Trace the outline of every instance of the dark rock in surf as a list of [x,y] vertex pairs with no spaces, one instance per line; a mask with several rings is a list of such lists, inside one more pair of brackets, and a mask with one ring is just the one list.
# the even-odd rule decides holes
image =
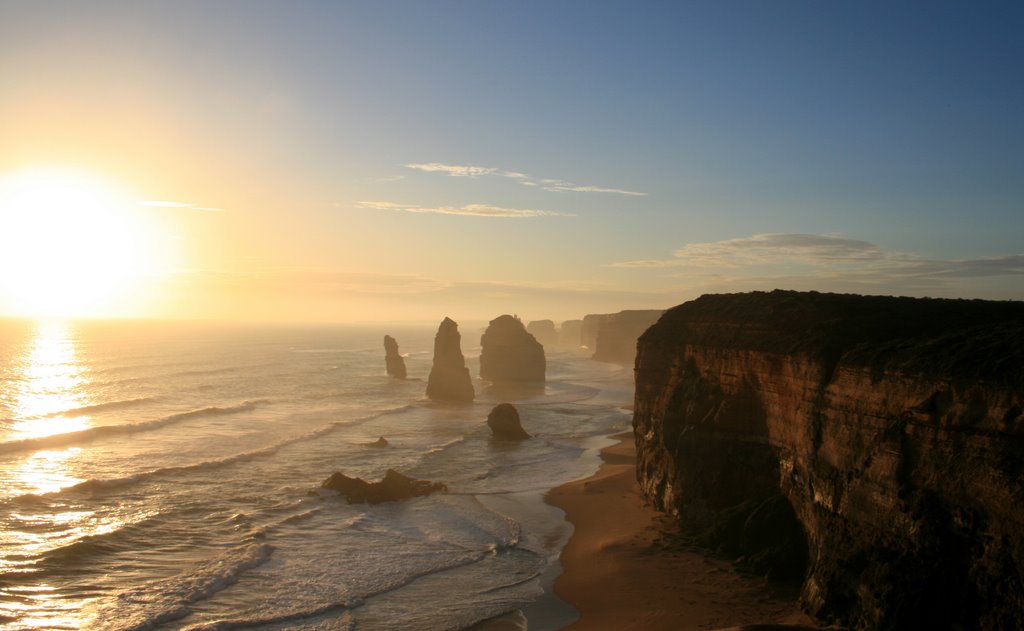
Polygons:
[[382,436],[375,441],[369,442],[364,445],[368,447],[379,448],[384,448],[389,446],[389,442]]
[[465,360],[461,350],[461,336],[458,331],[457,323],[446,317],[441,323],[435,338],[433,363],[425,393],[432,401],[450,403],[463,403],[471,401],[476,397],[469,372],[465,365]]
[[447,487],[442,483],[420,480],[403,475],[392,469],[388,469],[383,479],[378,482],[369,482],[357,477],[349,477],[337,471],[321,484],[321,488],[336,491],[347,499],[349,504],[365,503],[374,504],[395,501],[447,491]]
[[407,375],[406,367],[403,358],[399,352],[397,341],[389,335],[385,335],[384,340],[384,344],[386,355],[385,359],[387,374],[394,378],[401,379],[405,379]]
[[545,382],[546,360],[543,346],[525,328],[519,319],[510,315],[502,315],[490,322],[481,339],[480,376],[494,383],[525,382]]
[[495,437],[516,440],[528,439],[530,436],[522,427],[518,411],[512,404],[506,403],[502,403],[492,409],[487,418],[487,423]]

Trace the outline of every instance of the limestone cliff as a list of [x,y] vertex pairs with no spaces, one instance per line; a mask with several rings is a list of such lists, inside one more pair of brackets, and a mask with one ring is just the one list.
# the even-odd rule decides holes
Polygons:
[[555,324],[552,320],[537,320],[530,321],[526,327],[526,331],[530,334],[541,344],[546,348],[553,348],[557,345],[558,339],[558,333],[556,329]]
[[562,322],[559,328],[559,345],[565,348],[574,350],[579,348],[581,344],[581,337],[583,320],[568,320]]
[[465,365],[465,360],[461,350],[461,336],[458,331],[458,324],[446,317],[441,323],[435,338],[433,363],[426,390],[427,396],[434,401],[455,403],[473,401],[475,394],[469,372]]
[[725,549],[771,563],[800,556],[793,532],[806,550],[801,601],[813,616],[859,629],[1024,628],[1024,303],[891,298],[776,291],[703,297],[670,310],[640,338],[636,367],[635,427],[638,452],[638,479],[647,498],[695,531],[712,532]]
[[406,379],[407,372],[404,359],[399,352],[397,341],[389,335],[385,335],[384,339],[386,371],[389,376],[399,379]]
[[544,348],[532,335],[528,333],[520,320],[510,315],[502,315],[490,322],[481,338],[480,377],[495,383],[524,382],[545,382],[546,362]]
[[598,361],[632,365],[636,354],[637,339],[665,312],[662,310],[627,310],[612,314],[597,315],[593,345],[588,345],[593,351],[592,358]]

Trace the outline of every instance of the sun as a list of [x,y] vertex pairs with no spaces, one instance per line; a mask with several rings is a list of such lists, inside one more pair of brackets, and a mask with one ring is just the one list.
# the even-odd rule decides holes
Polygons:
[[73,169],[31,168],[13,172],[0,178],[0,310],[15,315],[75,317],[116,315],[115,310],[146,277],[158,271],[160,263],[152,226],[137,202],[115,183],[95,175]]

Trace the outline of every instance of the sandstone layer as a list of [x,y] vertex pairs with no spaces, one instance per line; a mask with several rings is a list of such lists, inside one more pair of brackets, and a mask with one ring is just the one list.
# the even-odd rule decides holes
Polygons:
[[471,401],[476,397],[468,369],[465,365],[465,360],[461,350],[461,338],[457,323],[446,317],[441,323],[435,338],[433,362],[425,394],[431,399],[438,402],[458,403]]
[[397,341],[389,335],[385,335],[384,339],[386,372],[390,376],[399,379],[405,379],[407,375],[404,359],[399,352]]
[[491,321],[481,338],[480,373],[481,378],[496,383],[525,382],[545,382],[546,362],[544,348],[525,328],[519,319],[510,315],[503,315]]
[[1024,303],[872,297],[778,291],[703,297],[670,310],[639,339],[634,420],[638,458],[637,475],[644,494],[655,506],[677,515],[684,526],[760,564],[763,572],[798,563],[803,607],[820,620],[857,629],[962,628],[999,629],[1024,627]]

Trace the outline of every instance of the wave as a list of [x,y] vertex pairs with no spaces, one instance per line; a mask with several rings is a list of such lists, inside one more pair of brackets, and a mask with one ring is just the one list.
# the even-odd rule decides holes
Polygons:
[[150,421],[113,425],[96,426],[82,430],[0,443],[0,454],[19,451],[55,447],[63,447],[93,440],[103,437],[145,431],[200,417],[225,415],[249,411],[269,401],[264,399],[244,402],[233,406],[222,407],[216,406],[207,407],[171,415]]
[[118,408],[129,407],[153,401],[154,397],[139,397],[141,398],[128,399],[83,406],[62,411],[53,415],[63,417],[87,414]]
[[46,494],[26,494],[10,498],[1,503],[36,503],[60,495],[77,492],[93,492],[119,488],[159,476],[197,471],[213,470],[236,463],[273,454],[285,447],[296,443],[322,437],[342,427],[349,427],[370,421],[383,415],[398,412],[416,407],[415,405],[407,405],[358,418],[352,421],[334,421],[307,433],[283,440],[265,447],[220,458],[182,465],[162,467],[117,478],[91,479]]
[[[133,588],[119,594],[110,611],[103,612],[97,619],[102,620],[105,628],[121,631],[147,631],[166,623],[181,619],[192,612],[188,605],[207,599],[237,582],[240,575],[244,572],[264,564],[270,559],[274,548],[270,544],[252,543],[242,547],[229,551],[176,576]],[[143,611],[132,612],[137,607]]]

